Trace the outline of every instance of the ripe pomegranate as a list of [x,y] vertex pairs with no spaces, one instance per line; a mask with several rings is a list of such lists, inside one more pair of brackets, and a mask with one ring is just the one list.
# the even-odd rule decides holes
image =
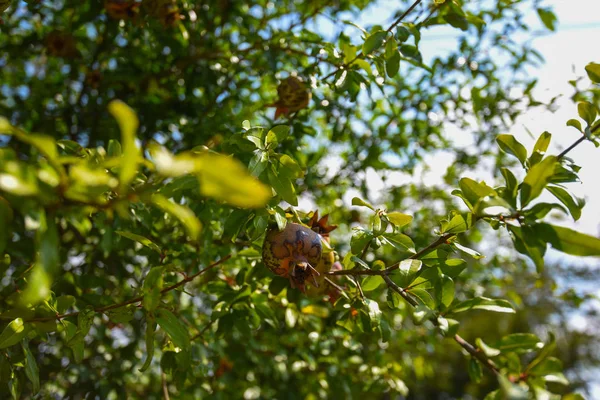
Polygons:
[[268,268],[277,275],[290,279],[290,283],[293,288],[299,288],[302,292],[306,292],[305,282],[312,278],[312,283],[318,287],[316,277],[321,275],[313,266],[318,265],[321,259],[322,251],[321,236],[312,230],[302,225],[294,223],[288,223],[284,229],[280,231],[276,228],[270,229],[267,233],[263,246],[263,261]]

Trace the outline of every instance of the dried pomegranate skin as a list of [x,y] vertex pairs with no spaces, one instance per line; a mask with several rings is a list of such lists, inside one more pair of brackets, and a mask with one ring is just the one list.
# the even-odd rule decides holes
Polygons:
[[[322,251],[321,236],[317,233],[306,227],[295,223],[288,223],[285,228],[281,231],[275,228],[268,231],[263,245],[263,261],[268,268],[276,274],[283,277],[288,278],[292,272],[292,268],[300,263],[307,263],[314,267],[317,266],[321,258]],[[298,271],[295,278],[296,283],[303,285],[304,281],[310,277],[311,273],[307,271]]]

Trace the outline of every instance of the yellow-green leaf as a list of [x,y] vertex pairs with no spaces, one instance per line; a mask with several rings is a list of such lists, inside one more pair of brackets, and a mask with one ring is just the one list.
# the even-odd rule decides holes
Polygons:
[[27,334],[28,328],[27,330],[22,318],[16,318],[9,323],[0,335],[0,349],[6,348],[16,344]]
[[151,198],[153,204],[154,204],[165,212],[171,215],[181,222],[185,228],[187,233],[192,240],[197,240],[201,231],[202,225],[192,210],[185,206],[176,203],[159,194],[154,194]]
[[198,176],[200,181],[200,191],[202,195],[208,196],[242,208],[256,208],[264,206],[270,199],[272,195],[270,188],[248,173],[246,169],[241,163],[234,159],[223,155],[208,153],[201,156],[198,172]]
[[114,232],[122,236],[140,243],[141,244],[159,253],[162,253],[162,251],[158,245],[157,245],[149,239],[143,236],[128,232],[124,231],[119,231],[119,230]]
[[127,186],[137,174],[137,166],[140,159],[140,151],[135,142],[137,129],[139,125],[139,121],[135,112],[130,107],[120,100],[114,100],[109,103],[108,108],[109,111],[117,121],[121,132],[121,143],[123,152],[121,160],[119,178],[121,192],[127,191]]
[[511,135],[506,134],[502,134],[497,136],[496,140],[500,148],[504,151],[517,157],[523,166],[527,158],[527,151],[525,147]]
[[165,148],[155,143],[149,144],[149,152],[155,165],[157,172],[162,175],[168,177],[176,177],[192,173],[196,170],[199,165],[199,159],[191,153],[187,152],[178,155],[174,155]]
[[404,226],[412,222],[413,218],[411,215],[404,214],[399,212],[390,212],[386,214],[389,221],[399,228]]
[[591,81],[595,83],[600,83],[600,64],[592,62],[588,64],[585,68],[586,71]]
[[553,176],[557,160],[555,156],[548,156],[539,163],[534,165],[528,172],[520,188],[520,193],[521,207],[525,207],[530,201],[538,197],[549,182],[551,177]]

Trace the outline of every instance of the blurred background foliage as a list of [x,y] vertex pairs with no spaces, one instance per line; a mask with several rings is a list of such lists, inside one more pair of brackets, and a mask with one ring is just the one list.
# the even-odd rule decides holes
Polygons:
[[[597,309],[591,292],[599,274],[590,264],[540,263],[548,242],[560,249],[562,241],[535,230],[511,242],[504,216],[536,230],[545,214],[561,207],[576,220],[584,203],[568,193],[555,205],[522,211],[530,200],[521,187],[519,207],[498,167],[511,166],[521,181],[543,159],[543,144],[529,159],[509,137],[496,141],[520,115],[538,107],[552,110],[553,102],[541,103],[531,95],[537,79],[529,72],[544,60],[529,43],[533,34],[523,15],[535,11],[547,29],[554,29],[557,17],[538,0],[442,1],[397,1],[395,14],[382,16],[380,25],[361,27],[355,22],[378,1],[256,1],[108,0],[102,1],[6,1],[0,30],[0,182],[0,319],[0,397],[47,398],[337,398],[478,399],[501,387],[491,398],[578,398],[598,365]],[[345,295],[305,295],[274,275],[261,263],[260,250],[268,226],[299,218],[307,224],[310,211],[317,210],[339,228],[331,233],[331,243],[345,269],[393,265],[446,235],[412,280],[461,254],[452,239],[481,252],[454,264],[461,272],[426,278],[425,282],[451,282],[452,297],[440,296],[438,283],[422,287],[431,300],[416,300],[425,319],[378,277],[333,276]],[[373,173],[391,181],[396,171],[411,174],[439,149],[453,154],[455,160],[444,174],[445,185],[429,186],[417,180],[397,184],[387,193],[369,190]],[[477,169],[488,169],[501,184],[495,190],[478,183],[477,205],[502,207],[508,213],[485,217],[450,194],[462,177]],[[598,64],[590,64],[587,78],[597,85],[576,91],[572,100],[580,102],[579,121],[571,123],[592,141],[600,129],[595,117],[600,97]],[[290,76],[299,76],[313,96],[307,107],[275,122],[271,105],[278,100],[278,83]],[[456,48],[425,66],[419,47],[422,33],[446,24],[461,32]],[[455,316],[462,337],[485,354],[483,364],[452,340],[453,327],[439,330],[451,308],[481,296],[500,300]],[[538,188],[577,180],[577,165],[550,158],[555,175],[542,176]],[[475,146],[467,152],[446,135],[450,125],[475,138]],[[598,241],[586,236],[587,248],[563,246],[563,251],[577,255],[599,255]],[[490,358],[506,381],[486,370]],[[534,361],[546,369],[537,375],[528,369]],[[351,192],[366,200],[349,202],[343,199]],[[459,185],[467,199],[466,182]],[[410,215],[412,223],[397,221]]]

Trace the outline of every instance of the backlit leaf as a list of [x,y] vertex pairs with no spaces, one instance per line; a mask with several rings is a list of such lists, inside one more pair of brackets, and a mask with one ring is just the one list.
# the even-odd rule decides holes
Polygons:
[[232,205],[244,208],[255,208],[264,206],[270,199],[272,195],[270,188],[249,174],[245,167],[240,163],[232,158],[218,154],[207,153],[202,156],[198,174],[200,182],[200,190],[202,195],[208,196],[228,203]]
[[135,112],[130,107],[120,100],[113,100],[108,105],[108,110],[117,121],[121,132],[122,157],[121,159],[119,177],[120,191],[126,191],[129,184],[137,174],[137,166],[140,160],[141,153],[135,142],[137,129],[139,125],[139,121]]
[[201,223],[191,209],[185,206],[176,203],[159,194],[154,194],[151,198],[153,204],[154,204],[165,212],[176,218],[185,228],[187,233],[193,241],[198,240],[202,226]]

